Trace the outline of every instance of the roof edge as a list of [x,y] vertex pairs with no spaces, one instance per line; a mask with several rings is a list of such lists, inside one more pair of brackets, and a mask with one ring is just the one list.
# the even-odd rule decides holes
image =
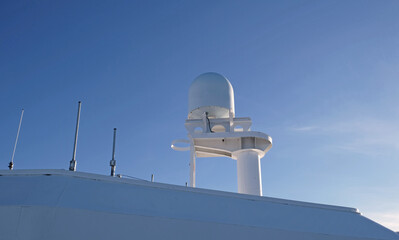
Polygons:
[[291,205],[305,207],[316,208],[337,211],[349,212],[357,214],[361,214],[359,210],[355,208],[323,204],[306,202],[261,196],[249,195],[223,191],[188,187],[163,183],[152,182],[140,179],[124,178],[120,178],[97,174],[91,173],[70,171],[62,169],[23,169],[19,170],[0,170],[0,176],[34,176],[47,175],[66,176],[111,182],[137,185],[181,191],[186,191],[199,193],[220,196],[237,198],[249,200],[265,201],[278,204]]

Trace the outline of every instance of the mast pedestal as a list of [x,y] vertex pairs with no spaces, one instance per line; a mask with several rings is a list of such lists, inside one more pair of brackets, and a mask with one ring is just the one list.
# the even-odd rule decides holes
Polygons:
[[257,151],[248,150],[244,150],[236,154],[237,162],[237,171],[238,193],[262,196],[262,187],[261,172],[261,168],[260,157]]

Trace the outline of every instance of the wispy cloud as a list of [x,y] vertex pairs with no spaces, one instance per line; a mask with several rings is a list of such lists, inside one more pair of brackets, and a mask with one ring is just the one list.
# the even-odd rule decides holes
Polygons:
[[294,127],[290,128],[291,131],[304,132],[312,131],[318,129],[318,126],[305,126],[301,127]]
[[353,119],[341,121],[337,120],[331,122],[323,122],[315,124],[311,124],[302,126],[289,127],[288,130],[292,132],[300,132],[303,134],[316,134],[328,137],[329,138],[338,138],[341,140],[334,145],[330,145],[327,147],[359,153],[372,154],[370,153],[378,154],[377,148],[386,149],[399,150],[399,141],[396,140],[399,138],[399,124],[393,121],[377,119]]
[[371,212],[366,215],[366,217],[368,217],[379,223],[384,226],[394,231],[399,231],[399,212]]

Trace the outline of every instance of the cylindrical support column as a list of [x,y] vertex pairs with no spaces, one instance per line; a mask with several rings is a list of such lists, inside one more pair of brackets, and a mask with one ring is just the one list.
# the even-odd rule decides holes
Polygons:
[[237,154],[237,171],[238,189],[238,193],[262,196],[262,188],[261,171],[261,167],[259,154],[255,151],[251,150],[245,150]]
[[190,187],[195,187],[196,183],[196,165],[196,158],[195,154],[194,147],[195,146],[191,145],[190,158]]

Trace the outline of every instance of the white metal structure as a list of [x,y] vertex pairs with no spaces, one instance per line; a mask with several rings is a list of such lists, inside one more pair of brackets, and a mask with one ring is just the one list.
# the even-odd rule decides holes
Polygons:
[[228,157],[237,160],[237,172],[238,192],[241,193],[262,196],[261,164],[260,160],[272,146],[272,138],[264,133],[249,131],[252,123],[250,118],[235,118],[234,97],[233,87],[227,78],[217,73],[204,73],[196,78],[191,85],[189,91],[189,111],[185,126],[188,132],[189,141],[190,147],[186,149],[178,148],[174,145],[179,141],[172,142],[172,148],[176,150],[190,150],[191,154],[190,165],[190,186],[195,188],[195,165],[196,157]]
[[204,112],[208,112],[210,118],[229,118],[230,112],[234,116],[235,111],[234,102],[234,93],[233,88],[230,82],[223,76],[217,73],[210,72],[199,75],[192,83],[189,89],[188,108],[188,119],[201,119]]
[[[287,240],[399,240],[399,235],[361,215],[357,209],[319,204],[256,196],[261,194],[260,160],[271,147],[271,138],[263,133],[250,131],[251,122],[250,118],[235,118],[233,89],[227,79],[215,73],[200,75],[200,82],[194,82],[190,91],[190,102],[189,116],[185,124],[189,134],[190,149],[195,163],[195,157],[226,156],[237,160],[239,192],[248,194],[240,194],[158,183],[143,180],[129,179],[65,170],[0,170],[0,240],[81,240],[94,239],[98,240],[125,239],[209,240],[224,239],[234,240],[245,239],[256,240],[260,239]],[[191,186],[195,185],[195,166],[191,168],[192,178]],[[208,97],[204,92],[209,86],[215,86]],[[197,101],[197,96],[203,95],[203,100]],[[178,150],[188,149],[174,146]]]
[[233,240],[244,239],[259,240],[263,239],[284,240],[399,240],[399,235],[361,215],[356,209],[240,194],[165,184],[64,170],[0,170],[0,239],[11,240],[88,240],[130,239],[203,240],[226,239]]

